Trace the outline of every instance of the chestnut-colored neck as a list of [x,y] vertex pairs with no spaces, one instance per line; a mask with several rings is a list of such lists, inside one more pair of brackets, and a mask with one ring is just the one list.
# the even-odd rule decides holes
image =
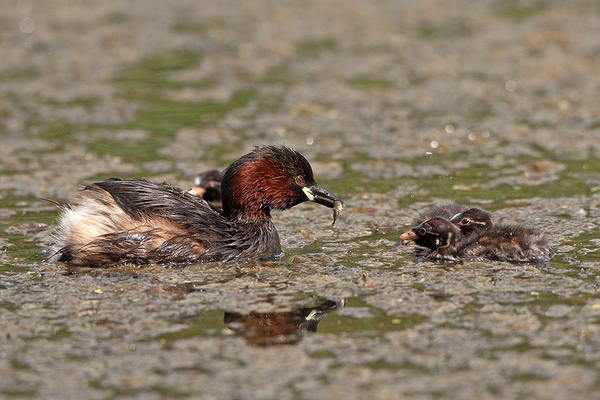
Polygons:
[[290,187],[289,177],[278,163],[268,158],[261,158],[256,160],[249,161],[238,167],[227,171],[222,182],[222,191],[223,209],[225,216],[232,220],[251,222],[263,222],[271,218],[270,211],[274,209],[283,210],[294,206],[294,194]]

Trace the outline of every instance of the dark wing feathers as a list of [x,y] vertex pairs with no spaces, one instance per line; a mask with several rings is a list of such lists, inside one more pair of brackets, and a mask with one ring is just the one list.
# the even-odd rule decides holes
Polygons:
[[201,198],[167,185],[144,180],[121,180],[111,179],[91,184],[109,193],[122,210],[133,218],[138,219],[157,217],[162,217],[178,224],[190,235],[198,236],[204,239],[216,239],[222,237],[224,233],[232,232],[232,223],[206,201]]

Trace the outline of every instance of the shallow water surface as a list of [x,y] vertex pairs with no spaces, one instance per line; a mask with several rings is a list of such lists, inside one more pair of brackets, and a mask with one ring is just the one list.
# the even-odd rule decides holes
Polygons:
[[[497,385],[505,387],[521,382],[540,382],[562,378],[564,373],[584,373],[595,365],[600,302],[597,298],[599,271],[596,256],[600,239],[597,229],[600,200],[583,181],[576,182],[569,176],[589,159],[561,170],[552,185],[539,185],[522,190],[504,188],[503,195],[492,199],[468,188],[503,173],[502,168],[483,168],[477,181],[470,174],[452,173],[452,187],[440,177],[406,177],[394,179],[397,187],[379,193],[352,185],[365,181],[368,186],[373,179],[355,171],[320,183],[332,191],[343,191],[346,205],[334,230],[330,228],[331,210],[309,204],[275,215],[285,253],[281,261],[255,261],[166,268],[127,266],[105,269],[72,268],[43,262],[57,213],[54,205],[39,199],[7,194],[2,201],[2,302],[7,361],[21,378],[4,388],[6,393],[30,396],[40,392],[40,366],[60,358],[66,367],[73,363],[91,386],[111,397],[125,385],[133,385],[129,393],[146,393],[146,375],[180,380],[191,374],[210,380],[233,373],[245,375],[248,368],[264,371],[267,366],[249,360],[254,347],[283,349],[272,361],[290,374],[308,375],[302,365],[310,365],[328,379],[339,369],[370,371],[381,380],[387,376],[415,380],[455,373],[455,369],[476,372],[483,365],[485,374],[495,375],[498,367],[506,372]],[[410,227],[415,215],[433,203],[427,192],[440,199],[454,198],[493,210],[499,221],[515,221],[547,232],[557,255],[543,266],[472,262],[464,264],[417,262],[412,248],[398,243],[399,234]],[[188,396],[200,388],[184,391],[158,378],[160,391],[165,396]],[[584,193],[566,198],[551,198],[562,186],[569,187],[571,181]],[[128,376],[130,384],[110,378],[116,372]],[[396,196],[406,188],[416,188],[417,195]],[[282,354],[300,359],[289,365]]]
[[[108,2],[101,6],[64,0],[50,3],[6,3],[7,16],[0,18],[3,41],[0,70],[0,331],[0,397],[80,399],[178,398],[277,399],[596,399],[600,397],[600,261],[600,128],[597,105],[598,31],[598,5],[589,1],[520,3],[506,2],[455,4],[440,1],[275,3],[271,2],[131,3]],[[280,142],[298,149],[312,164],[317,182],[347,203],[332,230],[332,210],[313,204],[302,204],[289,211],[273,214],[285,254],[280,261],[248,261],[172,267],[131,265],[104,269],[76,268],[44,261],[59,211],[44,198],[69,201],[81,183],[112,177],[146,178],[188,189],[199,171],[227,166],[255,145]],[[556,254],[546,265],[518,265],[497,262],[439,263],[416,261],[414,248],[397,243],[420,212],[446,199],[491,210],[499,223],[518,223],[546,233]]]

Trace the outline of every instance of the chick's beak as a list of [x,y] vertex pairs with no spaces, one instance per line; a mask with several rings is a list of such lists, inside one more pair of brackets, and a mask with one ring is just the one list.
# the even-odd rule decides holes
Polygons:
[[324,189],[318,184],[314,183],[313,185],[301,188],[309,200],[325,206],[329,208],[333,208],[336,202],[343,204],[343,202],[336,196],[328,192]]
[[194,186],[194,187],[188,190],[188,192],[194,195],[199,197],[203,196],[206,192],[206,189],[203,188],[199,186]]
[[401,240],[408,241],[415,241],[419,238],[417,234],[411,230],[404,232],[400,237]]

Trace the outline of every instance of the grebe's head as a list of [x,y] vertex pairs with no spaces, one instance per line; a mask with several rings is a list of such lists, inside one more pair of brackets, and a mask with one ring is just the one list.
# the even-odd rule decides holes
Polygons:
[[216,183],[220,184],[221,180],[222,182],[223,175],[222,171],[214,169],[216,170],[209,170],[202,173],[196,176],[195,181],[195,186],[205,187],[212,184]]
[[452,217],[451,222],[457,226],[463,233],[481,232],[494,225],[491,214],[488,212],[479,208],[471,208]]
[[330,208],[334,208],[334,202],[340,202],[339,198],[324,190],[314,179],[312,169],[307,160],[297,151],[284,146],[267,145],[255,148],[252,152],[243,156],[230,165],[225,171],[221,185],[222,189],[223,210],[226,216],[232,219],[236,218],[247,219],[261,219],[270,217],[270,210],[285,210],[305,201],[312,201]]
[[453,244],[460,232],[451,222],[443,218],[438,218],[436,217],[428,220],[415,227],[411,230],[404,233],[400,236],[400,239],[406,241],[413,241],[419,246],[435,250],[441,247],[446,247]]
[[223,173],[219,170],[211,170],[198,174],[195,179],[195,186],[188,191],[194,195],[203,197],[205,200],[214,204],[221,202],[221,184]]

